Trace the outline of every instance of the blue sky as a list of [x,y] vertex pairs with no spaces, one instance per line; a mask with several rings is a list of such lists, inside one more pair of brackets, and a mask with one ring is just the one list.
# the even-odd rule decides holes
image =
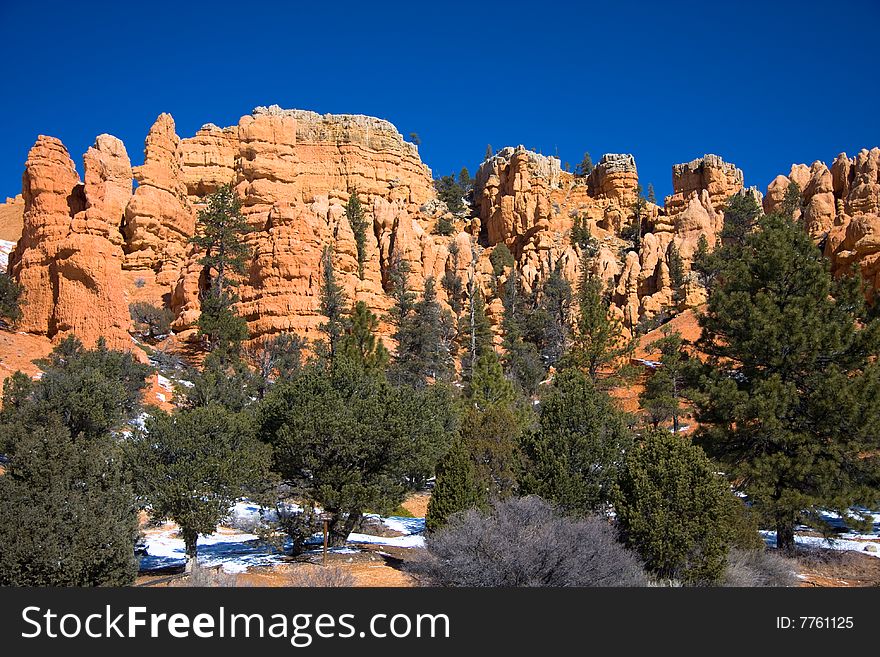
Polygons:
[[877,45],[880,5],[877,0],[825,2],[646,2],[558,2],[551,0],[488,2],[223,2],[0,2],[0,84],[0,126],[0,198],[18,193],[26,153],[39,133],[61,137],[81,171],[81,156],[99,133],[108,132],[123,139],[135,165],[142,162],[143,139],[159,112],[172,112],[181,136],[190,136],[205,122],[229,126],[257,105],[275,104],[324,112],[369,114],[391,120],[403,134],[419,133],[422,159],[439,175],[479,164],[488,143],[497,148],[520,143],[576,164],[586,149],[596,161],[603,152],[633,152],[643,185],[653,182],[659,196],[671,193],[671,165],[713,152],[743,168],[747,183],[764,187],[793,162],[830,161],[839,152],[880,145],[880,80]]

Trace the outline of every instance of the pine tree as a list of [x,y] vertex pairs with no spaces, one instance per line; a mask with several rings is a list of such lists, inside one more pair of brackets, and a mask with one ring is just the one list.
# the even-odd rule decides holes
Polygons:
[[584,369],[595,384],[599,383],[601,379],[607,379],[606,383],[614,380],[627,364],[628,357],[632,350],[632,344],[624,339],[623,327],[620,321],[610,316],[610,304],[603,292],[604,282],[583,265],[577,296],[578,306],[574,327],[572,344],[568,359],[573,364]]
[[685,277],[684,264],[674,240],[668,246],[666,257],[673,294],[673,301],[677,307],[684,299],[685,291]]
[[392,381],[399,384],[404,383],[418,387],[424,387],[429,381],[449,381],[454,374],[454,321],[447,311],[443,310],[438,303],[433,279],[429,276],[425,281],[425,286],[422,298],[414,305],[412,311],[406,315],[399,325],[395,334],[398,344],[395,362],[390,375]]
[[793,221],[796,212],[800,211],[801,205],[801,190],[797,182],[791,181],[786,189],[780,210],[780,215]]
[[538,307],[527,320],[526,333],[539,348],[545,368],[549,369],[557,364],[569,348],[571,329],[571,312],[574,299],[571,285],[562,272],[561,266],[558,262],[553,270],[545,280],[540,291]]
[[7,471],[0,479],[0,585],[27,586],[126,586],[132,583],[137,572],[134,550],[138,526],[133,494],[125,473],[119,445],[108,433],[73,438],[57,412],[51,412],[28,426],[28,430],[17,442]]
[[558,506],[568,514],[585,515],[604,508],[611,500],[620,461],[632,439],[623,416],[607,394],[596,388],[589,376],[571,367],[557,373],[552,384],[541,397],[538,427],[523,438],[523,449],[526,460],[520,484],[523,494],[535,494]]
[[632,216],[630,224],[623,236],[632,241],[635,252],[640,252],[643,233],[643,222],[647,207],[647,202],[643,195],[643,191],[640,184],[635,188],[635,200],[631,206]]
[[502,242],[493,248],[489,258],[493,269],[493,274],[497,277],[501,276],[507,269],[515,267],[515,260],[507,245]]
[[441,282],[442,286],[447,294],[448,302],[456,318],[460,315],[462,308],[463,287],[460,276],[458,274],[459,246],[454,242],[449,245],[448,250],[450,257],[452,266],[444,272]]
[[21,317],[22,313],[20,308],[23,289],[21,285],[11,277],[4,272],[0,270],[0,319],[6,320],[10,325],[14,325]]
[[293,494],[307,502],[317,504],[334,517],[329,524],[331,546],[342,545],[366,511],[388,513],[403,501],[406,491],[425,478],[449,448],[448,438],[454,429],[452,414],[447,405],[451,397],[436,396],[435,386],[419,391],[407,386],[392,386],[386,380],[342,359],[331,371],[308,367],[294,380],[273,386],[258,408],[258,435],[273,445],[275,469],[292,488]]
[[337,281],[334,267],[332,250],[328,247],[324,251],[322,258],[322,283],[320,293],[320,312],[327,319],[318,327],[328,338],[320,346],[330,364],[335,363],[340,342],[345,333],[347,325],[348,303],[344,290]]
[[494,156],[494,150],[491,144],[487,144],[486,153],[485,151],[484,161],[488,160]]
[[589,152],[585,152],[583,157],[580,163],[576,167],[575,174],[579,176],[589,176],[592,172],[594,167]]
[[832,279],[825,261],[807,233],[787,218],[768,214],[742,244],[723,245],[719,283],[711,290],[707,310],[699,320],[703,331],[697,347],[710,358],[696,398],[700,428],[697,437],[709,455],[718,458],[729,477],[744,482],[744,489],[762,520],[776,526],[778,547],[788,549],[794,545],[794,528],[799,522],[823,528],[818,509],[835,511],[855,523],[858,519],[850,507],[875,501],[880,465],[877,427],[880,423],[880,369],[874,357],[880,352],[880,321],[867,321],[858,278]]
[[341,338],[339,350],[342,356],[358,364],[369,371],[384,372],[390,360],[390,355],[381,340],[376,337],[379,324],[378,318],[370,311],[365,302],[357,301],[347,323],[347,333]]
[[701,234],[698,241],[697,248],[694,255],[692,263],[691,270],[696,273],[699,282],[705,289],[709,290],[714,282],[717,274],[717,267],[712,253],[710,253],[708,240],[705,234]]
[[435,531],[443,526],[449,516],[457,512],[487,507],[486,493],[479,480],[471,450],[464,440],[457,437],[448,453],[437,467],[436,482],[429,501],[426,517],[426,527],[428,531]]
[[233,308],[238,299],[231,290],[237,283],[233,275],[243,275],[246,271],[247,260],[250,256],[250,248],[242,239],[251,229],[242,215],[240,203],[231,185],[227,184],[205,198],[206,207],[198,213],[196,234],[190,239],[191,243],[199,247],[203,254],[199,261],[204,268],[210,284],[201,297],[201,313],[198,323],[199,331],[207,340],[209,349],[236,352],[241,341],[247,338],[247,330],[245,321],[235,315]]
[[657,201],[655,192],[653,184],[649,183],[647,190],[647,202],[656,205]]
[[727,551],[732,535],[728,523],[731,494],[728,487],[700,448],[681,438],[664,432],[650,431],[632,448],[626,452],[616,487],[614,505],[618,524],[625,542],[642,556],[648,569],[661,579],[679,580],[689,584],[711,584],[717,582],[723,574]]
[[681,402],[686,384],[687,361],[682,350],[682,338],[678,332],[670,331],[668,327],[663,326],[663,337],[649,345],[649,349],[660,351],[659,366],[646,382],[645,387],[639,398],[640,405],[647,411],[652,425],[656,428],[668,419],[672,420],[673,432],[677,434],[680,428],[679,421]]
[[[721,236],[723,243],[733,242],[742,244],[748,234],[754,230],[762,213],[762,209],[751,194],[734,194],[728,200],[724,210],[724,221]],[[800,198],[798,193],[798,203]]]
[[168,518],[179,525],[186,549],[188,573],[197,561],[197,539],[200,534],[212,534],[236,500],[266,479],[270,454],[268,447],[255,439],[253,423],[249,416],[231,412],[222,406],[211,405],[169,414],[156,410],[147,419],[143,430],[135,432],[127,444],[128,458],[142,503],[151,507],[154,519]]
[[526,341],[520,317],[526,312],[522,299],[522,293],[518,271],[514,268],[505,284],[503,300],[504,308],[502,327],[504,336],[502,344],[503,352],[502,364],[506,375],[519,386],[520,390],[528,396],[533,395],[545,374],[538,349],[534,343]]
[[490,323],[485,311],[485,302],[481,292],[477,289],[473,278],[469,281],[467,307],[459,319],[458,328],[458,340],[463,354],[461,358],[462,370],[465,380],[469,379],[472,374],[472,370],[480,356],[493,348],[493,336]]
[[364,264],[366,256],[366,242],[368,225],[364,213],[363,209],[357,194],[357,190],[353,190],[350,194],[346,207],[346,216],[352,229],[355,240],[357,253],[358,271],[359,278],[363,281],[364,275]]

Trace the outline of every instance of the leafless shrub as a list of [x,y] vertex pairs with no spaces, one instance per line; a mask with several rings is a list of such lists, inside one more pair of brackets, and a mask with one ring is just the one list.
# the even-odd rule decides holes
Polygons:
[[288,581],[290,587],[313,587],[320,588],[343,587],[351,587],[355,586],[355,578],[350,572],[342,568],[334,567],[310,566],[310,567],[298,569],[291,574]]
[[198,565],[194,565],[190,574],[184,580],[183,585],[189,587],[204,588],[208,587],[212,588],[219,587],[223,588],[240,586],[238,575],[232,573],[228,573],[218,567],[214,568],[209,568]]
[[647,583],[643,568],[637,556],[618,542],[615,530],[607,521],[596,517],[577,520],[559,515],[553,507],[539,497],[532,496],[497,502],[488,514],[472,510],[452,515],[444,528],[428,536],[426,550],[408,565],[409,570],[427,585],[489,587],[512,586],[560,587],[565,586],[643,586]]
[[729,587],[783,587],[794,586],[798,583],[795,561],[767,549],[751,550],[745,550],[734,548],[729,551],[723,585]]

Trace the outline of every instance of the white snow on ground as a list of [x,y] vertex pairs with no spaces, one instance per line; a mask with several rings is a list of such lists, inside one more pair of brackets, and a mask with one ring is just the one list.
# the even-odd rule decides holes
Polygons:
[[5,240],[0,240],[0,270],[5,271],[7,267],[8,263],[8,257],[11,252],[14,248],[17,242],[13,242]]
[[[880,546],[877,542],[861,540],[863,541],[834,538],[830,539],[826,539],[820,536],[807,536],[795,533],[795,544],[804,547],[821,548],[845,551],[853,551],[862,552],[868,555],[880,558]],[[776,531],[761,530],[761,534],[768,546],[776,548]],[[872,552],[865,548],[872,545],[876,550]]]
[[[221,566],[224,571],[232,573],[245,572],[249,567],[269,566],[286,562],[289,558],[274,545],[265,542],[253,533],[223,527],[212,535],[198,537],[199,564],[207,567]],[[144,542],[146,554],[141,557],[140,568],[144,571],[185,565],[185,546],[174,523],[166,522],[156,528],[145,530]],[[392,547],[409,548],[424,547],[424,538],[421,534],[425,528],[425,518],[384,517],[372,515],[390,529],[399,532],[404,535],[393,537],[384,537],[358,533],[352,533],[349,538],[349,546],[329,549],[334,554],[353,554],[358,552],[357,544],[383,545]],[[230,519],[226,524],[240,526],[244,523],[258,523],[261,518],[259,505],[248,500],[240,500],[230,510]],[[309,542],[315,547],[309,552],[320,552],[323,536],[317,532]],[[263,509],[264,518],[274,520],[277,516],[275,509]],[[290,507],[300,510],[295,504]]]
[[170,379],[160,374],[157,374],[157,382],[158,386],[166,390],[166,391],[173,392],[173,385]]

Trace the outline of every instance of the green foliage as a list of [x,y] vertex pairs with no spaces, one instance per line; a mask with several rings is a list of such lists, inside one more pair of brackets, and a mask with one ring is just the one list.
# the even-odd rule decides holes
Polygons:
[[[444,311],[438,303],[433,279],[429,277],[425,280],[423,296],[405,315],[400,315],[400,319],[394,336],[398,344],[395,360],[388,377],[395,383],[423,387],[430,381],[450,381],[455,374],[454,359],[454,321],[448,311]],[[399,308],[397,313],[402,313],[404,308]]]
[[701,234],[699,238],[697,246],[692,263],[691,270],[696,273],[700,284],[708,290],[710,289],[716,278],[717,274],[717,264],[713,256],[710,252],[708,240],[705,234]]
[[587,266],[583,266],[577,296],[578,304],[573,333],[571,350],[567,358],[572,364],[585,370],[594,383],[598,384],[602,380],[604,384],[612,383],[628,364],[628,357],[632,351],[633,344],[624,339],[622,322],[610,316],[610,301],[604,293],[604,282],[591,272]]
[[77,437],[81,434],[89,438],[106,435],[137,415],[141,405],[141,392],[146,385],[146,378],[152,368],[137,362],[131,354],[108,349],[101,339],[94,350],[86,350],[74,336],[68,336],[58,344],[48,358],[37,362],[45,372],[37,384],[25,384],[20,377],[11,384],[9,406],[6,402],[7,391],[4,387],[4,406],[0,414],[1,433],[21,430],[26,432],[29,427],[39,423],[41,418],[56,412],[73,437]]
[[502,275],[506,269],[515,267],[515,260],[507,245],[502,242],[493,248],[489,258],[492,266],[494,275],[497,277]]
[[592,258],[598,253],[599,247],[598,241],[591,235],[589,227],[589,220],[587,216],[580,214],[574,217],[571,233],[571,244],[582,249],[587,258]]
[[133,496],[122,466],[123,461],[117,443],[106,433],[74,439],[57,411],[36,419],[19,438],[13,448],[14,456],[0,481],[0,585],[27,586],[124,586],[132,583],[137,572],[134,550],[138,526]]
[[480,291],[472,279],[468,286],[468,303],[464,313],[460,316],[458,324],[458,341],[463,353],[461,361],[463,376],[467,382],[471,375],[474,366],[482,354],[494,349],[491,325],[485,311],[485,301]]
[[653,184],[649,183],[647,190],[647,199],[648,203],[657,204],[656,194],[654,189]]
[[625,227],[621,234],[621,238],[631,241],[636,252],[640,252],[643,233],[643,222],[646,216],[647,202],[643,195],[643,191],[640,184],[635,189],[636,198],[631,207],[632,215],[629,225]]
[[444,236],[449,236],[455,234],[455,227],[452,221],[447,216],[443,215],[438,218],[434,232],[439,235]]
[[353,190],[350,194],[346,207],[346,215],[353,232],[356,245],[358,266],[358,274],[360,279],[363,280],[364,274],[364,263],[366,256],[366,240],[368,227],[368,223],[366,218],[356,190]]
[[795,212],[799,211],[801,207],[801,190],[797,182],[791,181],[786,189],[780,210],[781,216],[793,221]]
[[354,306],[351,315],[348,319],[346,332],[339,344],[339,350],[341,355],[364,368],[371,371],[384,372],[388,365],[391,356],[380,339],[375,336],[379,326],[379,320],[369,309],[365,302],[359,300]]
[[457,512],[473,509],[483,508],[487,506],[486,492],[482,486],[474,461],[471,449],[464,438],[456,438],[447,454],[437,467],[436,482],[428,506],[426,517],[426,530],[433,532],[445,525],[447,518]]
[[170,309],[163,307],[156,306],[147,302],[134,302],[129,305],[130,314],[133,322],[135,323],[142,336],[150,340],[154,340],[158,337],[169,333],[174,316]]
[[534,394],[545,373],[537,346],[533,343],[526,340],[521,318],[528,313],[521,288],[519,273],[514,269],[505,284],[503,300],[504,310],[502,325],[504,336],[502,345],[504,352],[502,360],[505,373],[528,397]]
[[0,271],[0,319],[4,319],[13,325],[21,318],[22,314],[20,306],[23,289],[21,285],[5,272]]
[[579,176],[588,176],[592,173],[594,166],[589,152],[585,152],[581,162],[577,165],[575,170],[575,174]]
[[242,342],[248,338],[248,329],[246,321],[235,313],[233,306],[238,300],[235,294],[215,287],[205,292],[201,299],[201,311],[197,324],[199,334],[205,338],[207,349],[212,352],[216,352],[231,357],[238,355]]
[[320,345],[322,351],[331,364],[335,362],[340,343],[346,331],[347,317],[349,313],[348,300],[342,287],[337,281],[333,261],[333,252],[328,246],[324,251],[322,258],[322,282],[320,292],[320,312],[327,319],[318,327],[326,336],[326,341]]
[[[724,221],[721,236],[723,242],[728,243],[732,242],[742,244],[747,236],[754,230],[763,211],[752,194],[734,194],[728,200],[724,210]],[[798,193],[798,204],[800,198]]]
[[451,174],[434,180],[435,188],[437,192],[438,198],[446,204],[450,212],[456,215],[461,215],[467,210],[464,199],[467,197],[469,190],[462,185],[460,181],[456,180],[456,176]]
[[671,418],[673,432],[678,433],[680,427],[679,422],[681,403],[686,384],[688,367],[686,356],[682,350],[682,340],[679,332],[671,332],[664,326],[663,337],[649,345],[649,349],[660,351],[660,365],[646,381],[644,390],[639,396],[639,404],[645,409],[654,428]]
[[637,445],[626,452],[617,485],[614,504],[618,522],[625,542],[642,556],[648,569],[661,579],[676,579],[689,584],[713,584],[722,578],[731,534],[730,528],[725,521],[731,495],[725,482],[714,472],[715,468],[700,448],[681,438],[662,431],[649,431]]
[[269,385],[277,379],[288,379],[297,375],[302,367],[304,359],[303,352],[308,345],[308,341],[301,336],[291,333],[282,333],[261,341],[257,344],[250,347],[247,354],[249,359],[254,365],[261,380],[261,397]]
[[606,393],[596,388],[590,377],[575,369],[566,369],[557,373],[552,384],[541,397],[540,414],[537,428],[524,437],[523,450],[527,460],[521,481],[522,493],[536,494],[553,503],[569,514],[582,515],[601,509],[610,502],[621,456],[632,441],[623,416]]
[[270,448],[255,439],[252,418],[217,405],[210,405],[169,414],[156,410],[149,416],[142,431],[137,431],[125,445],[141,502],[152,507],[153,518],[169,518],[179,525],[189,561],[197,558],[196,542],[199,534],[212,534],[235,500],[266,479],[270,458]]
[[673,292],[673,300],[677,305],[684,300],[685,292],[685,277],[684,264],[678,249],[673,240],[669,245],[667,251],[667,265],[669,270],[670,280]]
[[539,350],[545,369],[557,365],[569,347],[571,328],[571,314],[574,297],[571,285],[562,273],[561,265],[557,265],[545,280],[539,292],[537,306],[525,321],[524,328],[526,339],[536,345]]
[[402,503],[406,490],[425,482],[449,446],[449,437],[456,428],[449,392],[436,385],[420,392],[408,386],[392,386],[382,378],[342,361],[330,371],[308,367],[293,381],[276,384],[261,403],[257,413],[259,434],[274,446],[275,468],[291,486],[294,495],[317,504],[333,515],[330,530],[332,545],[342,545],[367,508],[384,514]]
[[198,212],[196,233],[189,241],[202,249],[203,255],[199,261],[210,273],[211,269],[216,273],[211,286],[220,294],[236,282],[227,277],[228,273],[243,275],[246,270],[246,264],[250,254],[250,249],[242,239],[251,229],[241,213],[241,204],[231,184],[226,184],[205,198],[206,207]]
[[452,266],[445,271],[441,280],[441,284],[447,295],[448,301],[456,318],[460,315],[462,308],[463,286],[458,272],[459,252],[459,246],[453,241],[448,248]]
[[880,370],[875,357],[880,351],[880,321],[867,321],[859,278],[832,280],[826,264],[807,233],[785,217],[770,215],[762,219],[758,230],[748,235],[742,244],[731,243],[721,248],[719,283],[712,288],[706,313],[699,319],[703,330],[698,346],[709,358],[695,399],[701,426],[697,439],[730,477],[741,482],[761,520],[776,526],[778,548],[792,548],[796,523],[825,528],[816,509],[833,509],[857,527],[861,518],[849,510],[853,505],[874,503],[880,475],[878,428],[880,424]]
[[261,380],[241,358],[226,358],[216,352],[208,355],[201,370],[193,369],[187,376],[193,386],[179,389],[184,401],[184,406],[188,408],[199,408],[213,406],[221,406],[233,412],[238,412],[248,407],[252,401],[263,393]]

